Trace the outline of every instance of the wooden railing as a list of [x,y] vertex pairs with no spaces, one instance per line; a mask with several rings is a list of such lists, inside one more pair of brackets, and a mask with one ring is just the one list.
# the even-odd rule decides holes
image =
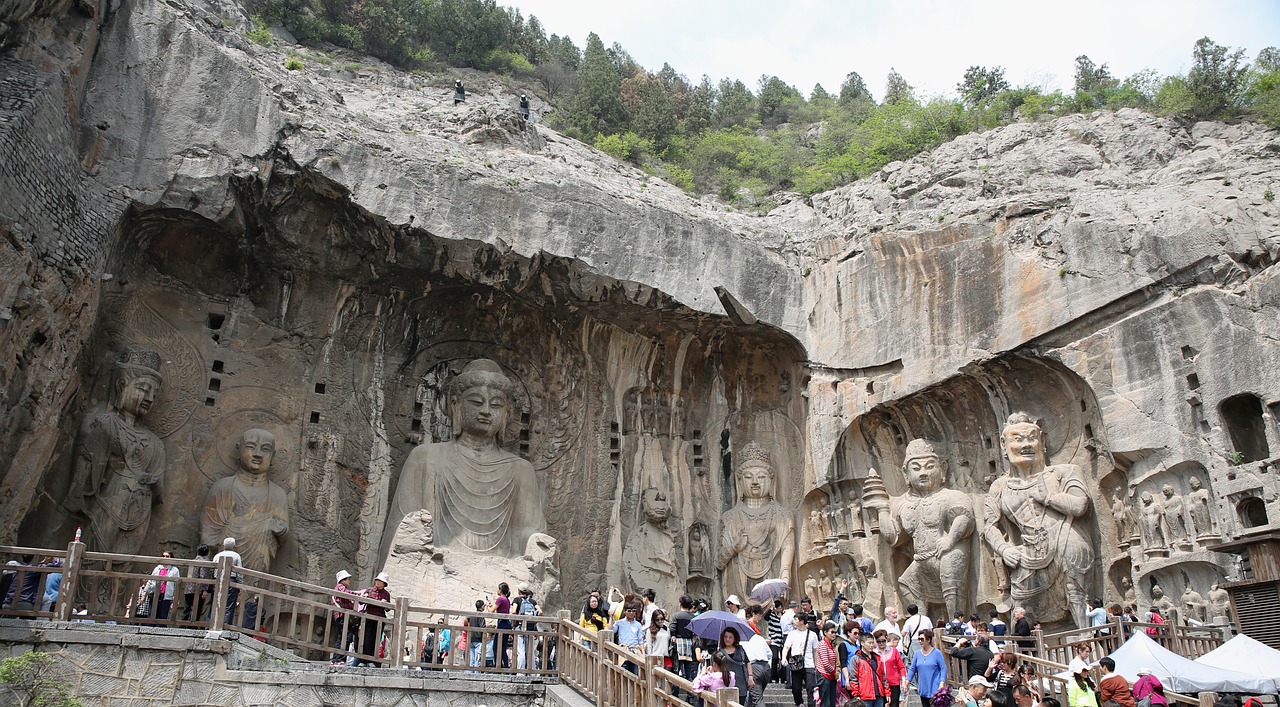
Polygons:
[[1084,645],[1091,646],[1094,660],[1114,651],[1136,632],[1154,629],[1153,640],[1170,650],[1191,659],[1197,658],[1222,645],[1226,639],[1226,630],[1220,626],[1191,626],[1172,623],[1157,624],[1116,620],[1103,626],[1052,633],[1040,633],[1034,634],[1037,645],[1036,654],[1040,657],[1065,664],[1075,657],[1077,648]]
[[[246,568],[232,568],[229,558],[212,561],[88,552],[84,544],[73,541],[66,550],[0,546],[0,559],[33,557],[27,564],[8,567],[13,599],[0,595],[0,616],[234,631],[289,651],[306,660],[327,661],[333,658],[395,668],[463,671],[561,681],[602,707],[643,707],[684,705],[694,685],[663,667],[660,658],[647,658],[612,641],[612,632],[593,633],[572,622],[568,612],[535,617],[416,606],[407,596],[377,601]],[[736,688],[698,694],[710,707],[739,707]],[[62,574],[57,601],[45,611],[39,607],[50,575]],[[353,599],[362,609],[346,609],[335,605],[334,599]],[[157,575],[159,566],[177,569],[177,575]],[[35,597],[33,607],[26,607],[21,600]]]

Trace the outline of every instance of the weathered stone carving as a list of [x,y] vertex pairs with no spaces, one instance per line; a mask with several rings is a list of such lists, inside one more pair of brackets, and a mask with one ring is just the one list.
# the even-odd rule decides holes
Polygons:
[[1191,490],[1187,498],[1194,533],[1197,541],[1216,541],[1219,537],[1215,529],[1212,511],[1212,499],[1210,491],[1203,487],[1199,478],[1194,476],[1189,479],[1188,483]]
[[804,595],[810,598],[816,604],[820,604],[820,589],[818,580],[814,576],[812,572],[808,572],[804,584]]
[[836,536],[832,525],[833,518],[829,506],[829,502],[825,495],[818,497],[818,521],[822,537],[829,540]]
[[707,527],[702,522],[695,522],[690,527],[688,533],[689,540],[688,547],[688,573],[690,577],[712,578],[713,570],[710,549],[707,543],[708,537]]
[[867,503],[878,515],[882,537],[892,546],[912,544],[912,562],[898,578],[898,586],[905,601],[922,605],[943,603],[949,617],[968,608],[967,593],[970,562],[968,540],[976,528],[976,519],[968,497],[961,492],[945,488],[945,465],[929,442],[918,438],[907,445],[903,470],[911,491],[889,505],[880,500]]
[[1043,431],[1035,420],[1025,413],[1019,412],[1010,416],[1001,434],[1002,444],[1009,463],[1009,474],[997,479],[990,489],[985,506],[983,537],[1008,569],[1008,591],[1013,601],[1046,622],[1059,620],[1069,611],[1078,626],[1085,626],[1086,578],[1095,559],[1091,542],[1077,521],[1088,512],[1090,505],[1082,471],[1075,465],[1046,465]]
[[1207,620],[1206,611],[1207,605],[1202,595],[1194,591],[1188,584],[1181,598],[1181,602],[1184,620],[1188,622],[1194,621],[1199,623],[1203,623]]
[[1161,488],[1164,498],[1162,502],[1165,522],[1166,537],[1170,546],[1183,550],[1190,550],[1191,546],[1185,513],[1185,504],[1181,496],[1176,493],[1174,487],[1170,484],[1166,484]]
[[1158,608],[1166,618],[1170,616],[1175,606],[1173,601],[1166,596],[1162,588],[1158,585],[1153,585],[1151,591],[1151,606]]
[[414,449],[405,462],[385,526],[382,555],[386,555],[397,528],[406,515],[424,508],[432,514],[435,547],[459,546],[481,554],[521,557],[531,534],[545,530],[542,496],[531,463],[499,447],[499,433],[505,428],[515,390],[514,385],[497,364],[489,359],[478,359],[468,364],[451,383],[451,415],[456,436],[453,441],[423,444]]
[[645,519],[631,534],[623,554],[623,568],[629,581],[628,586],[635,588],[654,588],[662,597],[679,596],[678,570],[675,560],[675,544],[667,525],[672,511],[666,495],[652,487],[645,490],[641,499],[641,512]]
[[78,431],[72,481],[67,504],[74,510],[84,512],[89,518],[88,546],[99,551],[136,555],[146,537],[153,503],[162,501],[162,480],[166,468],[165,449],[159,437],[140,423],[152,407],[163,383],[160,355],[148,349],[130,346],[118,358],[114,367],[113,396],[106,409],[87,414]]
[[1121,549],[1127,548],[1136,534],[1136,521],[1133,510],[1126,501],[1123,486],[1117,486],[1113,491],[1113,499],[1111,508],[1112,514],[1116,524],[1117,536]]
[[226,537],[234,537],[245,566],[262,571],[269,571],[282,539],[289,529],[289,512],[286,491],[267,478],[275,453],[275,436],[267,430],[251,429],[244,432],[236,446],[238,467],[235,475],[217,480],[208,491],[200,524],[201,542],[214,546]]
[[1130,578],[1126,576],[1122,578],[1120,583],[1125,607],[1137,607],[1137,595]]
[[866,531],[862,516],[862,510],[858,501],[856,491],[850,490],[848,497],[848,504],[847,511],[849,520],[848,523],[848,531],[851,538],[861,538],[866,536]]
[[1229,621],[1231,617],[1230,594],[1219,583],[1215,583],[1212,587],[1208,595],[1209,619],[1212,620],[1218,617],[1226,617]]
[[1165,531],[1164,510],[1162,505],[1150,491],[1144,491],[1140,496],[1142,507],[1142,538],[1145,557],[1154,557],[1167,556],[1168,552]]
[[724,514],[722,521],[721,555],[718,564],[724,571],[725,592],[745,596],[756,583],[767,578],[777,577],[789,582],[795,557],[794,519],[792,514],[774,498],[776,475],[769,454],[754,443],[749,443],[740,454],[736,477],[740,502]]

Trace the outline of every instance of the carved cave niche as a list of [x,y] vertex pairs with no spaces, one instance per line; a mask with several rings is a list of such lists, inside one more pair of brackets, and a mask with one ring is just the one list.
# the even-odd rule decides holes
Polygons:
[[[1110,499],[1100,491],[1098,482],[1117,471],[1105,451],[1104,432],[1094,393],[1081,378],[1056,361],[1038,356],[1016,354],[972,367],[952,379],[904,398],[887,402],[858,417],[847,428],[830,463],[833,476],[863,484],[871,467],[877,469],[891,497],[903,496],[909,490],[902,469],[906,446],[913,438],[931,440],[946,466],[946,487],[967,493],[979,525],[970,539],[971,565],[968,596],[972,606],[992,602],[998,596],[995,560],[980,537],[983,507],[991,482],[1007,472],[999,433],[1011,412],[1024,411],[1039,420],[1044,431],[1048,464],[1077,464],[1083,471],[1094,510],[1078,520],[1097,547],[1103,536],[1099,515],[1110,516]],[[903,547],[891,550],[880,542],[878,564],[885,569],[885,585],[892,587],[912,560]],[[1105,570],[1103,566],[1114,550],[1099,558],[1086,590],[1090,596],[1102,593]],[[1115,537],[1113,527],[1106,537]]]
[[1219,412],[1233,449],[1233,462],[1238,464],[1265,460],[1271,456],[1264,419],[1264,407],[1260,398],[1252,393],[1242,393],[1224,399],[1219,405]]

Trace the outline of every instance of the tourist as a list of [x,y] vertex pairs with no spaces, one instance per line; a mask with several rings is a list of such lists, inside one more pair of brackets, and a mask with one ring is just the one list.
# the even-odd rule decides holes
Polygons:
[[1100,659],[1098,663],[1103,672],[1103,676],[1098,685],[1100,698],[1104,701],[1114,701],[1122,707],[1135,707],[1135,701],[1131,691],[1129,681],[1123,676],[1116,672],[1116,666],[1114,661],[1111,657],[1107,656]]
[[877,630],[881,630],[885,631],[886,635],[890,633],[900,633],[901,630],[898,624],[898,611],[894,606],[885,607],[884,613],[885,617],[882,621],[875,625],[873,631],[863,631],[866,633],[873,633]]
[[837,644],[839,628],[833,621],[826,621],[822,627],[822,637],[814,651],[814,663],[818,697],[818,701],[822,707],[837,704],[837,691],[840,665]]
[[[205,620],[205,610],[208,605],[212,589],[211,584],[207,581],[200,582],[196,580],[213,580],[213,567],[207,566],[197,566],[192,569],[187,580],[183,585],[183,602],[182,621],[189,621],[193,620],[198,621]],[[209,562],[209,548],[207,544],[201,544],[197,546],[195,560],[203,562]]]
[[[41,572],[20,569],[24,567],[31,568],[35,560],[35,555],[24,555],[15,576],[5,596],[4,605],[16,611],[27,612],[34,612],[38,610],[40,601],[44,595],[40,587],[44,578]],[[50,558],[44,558],[39,566],[43,566]],[[24,616],[20,618],[30,619],[34,616]]]
[[[437,662],[442,665],[447,665],[452,655],[451,645],[453,633],[450,628],[445,625],[445,620],[442,616],[437,622],[437,628],[434,636],[430,636],[424,641],[422,662],[428,663]],[[434,649],[435,656],[429,654]]]
[[696,653],[694,648],[696,636],[688,627],[693,618],[694,601],[687,593],[679,598],[679,610],[674,614],[669,631],[674,650],[675,672],[683,678],[692,681],[697,671]]
[[978,707],[983,704],[986,699],[988,691],[995,686],[988,681],[981,675],[975,675],[969,678],[966,691],[957,696],[956,702],[959,704],[963,703],[968,707]]
[[918,637],[919,647],[909,665],[905,678],[908,683],[912,683],[923,701],[927,703],[947,679],[946,663],[941,651],[934,646],[934,632],[931,628],[920,630]]
[[849,609],[850,603],[844,592],[848,589],[848,578],[841,579],[841,583],[832,601],[832,608],[830,609],[828,619],[840,626],[846,619],[846,613]]
[[[50,572],[46,577],[45,582],[45,586],[40,610],[44,612],[50,612],[56,603],[59,595],[63,577],[63,573],[59,572]],[[62,567],[62,558],[50,557],[47,566],[54,567]]]
[[653,613],[660,608],[655,602],[656,596],[656,590],[649,588],[643,591],[640,595],[642,603],[642,625],[646,628],[650,625]]
[[886,633],[878,629],[874,634],[877,650],[885,669],[885,675],[889,688],[889,707],[899,707],[901,696],[901,683],[906,671],[905,661],[898,647],[901,637],[896,633]]
[[1089,626],[1093,628],[1105,626],[1108,622],[1108,616],[1107,612],[1103,607],[1101,599],[1093,598],[1086,601],[1087,610],[1085,615],[1089,620]]
[[1028,684],[1024,682],[1014,686],[1013,693],[1014,707],[1038,707],[1039,703],[1036,695]]
[[1019,607],[1014,609],[1014,617],[1015,621],[1012,634],[1024,640],[1017,640],[1018,647],[1027,650],[1034,648],[1037,642],[1028,639],[1032,634],[1032,624],[1028,619],[1024,608]]
[[917,604],[909,604],[907,608],[908,617],[904,622],[902,629],[903,642],[905,646],[904,659],[908,665],[915,653],[919,648],[919,633],[924,630],[933,628],[933,623],[928,617],[920,614]]
[[1086,670],[1092,665],[1092,645],[1085,641],[1081,641],[1075,644],[1075,657],[1069,662],[1068,671],[1074,674],[1082,667]]
[[529,122],[531,113],[530,106],[527,96],[523,94],[520,96],[519,111],[522,121]]
[[232,568],[226,603],[226,608],[224,618],[224,625],[233,626],[240,593],[239,585],[243,577],[233,568],[239,568],[243,566],[242,558],[239,553],[235,551],[236,541],[233,537],[228,537],[223,540],[221,551],[214,555],[212,560],[215,564],[215,578],[219,578],[217,573],[221,565],[222,558],[228,558]]
[[767,634],[771,652],[771,681],[780,681],[782,677],[782,668],[780,660],[781,649],[787,630],[782,622],[783,610],[783,604],[781,599],[775,599],[771,608],[766,614]]
[[[387,612],[385,607],[362,602],[357,609],[364,616],[363,625],[363,638],[360,658],[356,662],[357,666],[366,665],[381,666],[378,654],[378,650],[384,622],[378,619],[385,619]],[[385,571],[377,575],[372,586],[366,588],[359,593],[360,598],[390,603],[391,597],[387,589],[389,577]]]
[[993,660],[994,654],[988,647],[988,638],[985,624],[982,624],[976,636],[972,637],[963,637],[956,642],[950,653],[953,657],[966,662],[966,677],[971,678],[975,676],[987,676],[989,668],[997,664]]
[[646,657],[659,656],[663,658],[662,667],[670,669],[674,666],[670,654],[671,650],[670,635],[667,625],[665,613],[659,608],[653,615],[650,622],[645,630],[645,637],[642,646],[642,652]]
[[354,640],[359,623],[359,617],[346,613],[355,609],[355,602],[348,595],[354,595],[355,591],[351,587],[351,573],[344,569],[335,574],[336,583],[333,589],[337,594],[331,596],[331,604],[336,610],[331,613],[332,619],[331,623],[334,639],[334,647],[339,650],[331,656],[331,663],[337,665],[346,662],[340,651],[348,650]]
[[743,644],[749,661],[748,674],[749,705],[763,705],[764,690],[770,679],[772,668],[772,652],[766,635],[768,631],[765,608],[759,604],[752,604],[747,608],[748,624],[752,631]]
[[[639,604],[631,604],[624,609],[624,618],[614,624],[613,628],[618,644],[636,653],[640,653],[644,638],[643,624],[637,620],[640,610]],[[638,674],[638,667],[634,661],[625,661],[623,667],[634,674]]]
[[809,707],[814,706],[813,689],[816,685],[814,653],[820,639],[807,619],[809,615],[804,613],[796,613],[793,619],[793,629],[787,636],[782,649],[782,660],[787,666],[787,671],[795,707],[799,707],[803,701]]
[[461,80],[455,80],[453,101],[455,106],[466,101],[466,92],[463,84]]
[[1013,707],[1012,702],[1002,693],[998,691],[988,691],[986,697],[982,703],[981,707]]
[[860,648],[852,653],[846,664],[848,672],[848,685],[852,698],[861,700],[864,707],[884,707],[886,698],[890,695],[885,667],[876,651],[877,638],[871,633],[861,635]]
[[713,694],[708,698],[709,702],[714,703],[714,692],[720,689],[728,687],[736,687],[736,676],[730,669],[727,657],[723,652],[716,651],[711,657],[709,662],[704,664],[693,682],[692,687],[696,694],[705,691],[709,691]]
[[[509,618],[498,618],[495,629],[508,632],[498,633],[496,649],[500,667],[507,669],[510,665],[509,649],[512,643],[512,637],[509,631],[513,625]],[[509,585],[505,582],[500,582],[497,588],[497,595],[493,602],[492,613],[509,615],[511,611],[510,590]]]
[[[542,611],[533,595],[531,587],[523,581],[518,587],[519,594],[513,606],[513,613],[528,617],[541,615]],[[517,669],[524,669],[532,666],[534,653],[536,649],[536,637],[532,635],[522,635],[516,642]],[[537,631],[539,624],[526,618],[519,626],[525,632]]]
[[593,593],[588,596],[578,623],[593,635],[600,631],[609,629],[611,624],[608,612],[602,605],[603,601],[598,593]]
[[1131,694],[1136,704],[1142,705],[1144,700],[1148,701],[1143,707],[1168,707],[1168,701],[1164,694],[1164,688],[1159,679],[1154,676],[1149,668],[1142,668],[1137,671],[1138,679],[1132,686]]
[[1071,673],[1073,678],[1067,683],[1067,691],[1068,707],[1098,707],[1097,689],[1089,675],[1087,663],[1077,658],[1072,661]]
[[[159,578],[148,582],[146,591],[151,598],[149,603],[153,610],[150,615],[153,618],[164,620],[168,619],[180,572],[176,565],[162,562],[155,566],[151,574]],[[164,559],[172,559],[172,554],[165,550],[160,556]]]
[[724,653],[728,662],[728,667],[736,677],[736,686],[739,691],[739,702],[745,705],[748,699],[749,681],[749,659],[745,650],[742,645],[742,640],[736,628],[728,627],[721,633],[718,650]]
[[736,594],[732,594],[725,600],[725,611],[735,615],[744,620],[747,619],[740,600]]
[[1005,636],[1008,630],[1007,624],[1001,620],[998,610],[992,609],[989,613],[989,619],[987,623],[991,634],[997,638]]
[[[475,668],[485,666],[489,649],[484,630],[486,623],[486,618],[477,614],[466,618],[469,667]],[[480,612],[486,611],[486,602],[482,599],[476,599],[475,604],[475,611]]]
[[1004,694],[1006,703],[1010,703],[1014,701],[1012,692],[1013,686],[1021,682],[1021,673],[1018,667],[1016,654],[1010,649],[995,655],[986,671],[985,675],[995,686],[998,691]]

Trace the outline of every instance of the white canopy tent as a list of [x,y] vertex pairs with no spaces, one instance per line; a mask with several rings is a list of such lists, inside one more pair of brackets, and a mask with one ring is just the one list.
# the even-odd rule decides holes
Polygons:
[[[1280,652],[1244,634],[1239,634],[1216,649],[1198,658],[1195,662],[1213,667],[1242,672],[1265,678],[1280,680]],[[1275,689],[1280,690],[1280,685]]]
[[[1169,690],[1180,693],[1194,693],[1206,691],[1246,693],[1257,695],[1276,693],[1278,688],[1275,679],[1198,663],[1166,649],[1142,632],[1137,632],[1109,656],[1116,662],[1116,672],[1126,678],[1131,684],[1138,679],[1138,670],[1146,668]],[[1071,677],[1063,672],[1062,677]]]

